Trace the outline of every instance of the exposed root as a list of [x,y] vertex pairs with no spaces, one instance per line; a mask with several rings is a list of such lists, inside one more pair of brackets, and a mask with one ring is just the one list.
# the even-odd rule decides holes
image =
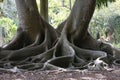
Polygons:
[[[81,41],[78,46],[77,44],[71,43],[70,42],[67,37],[64,29],[58,40],[57,39],[58,38],[50,34],[50,33],[52,29],[49,28],[45,28],[44,34],[45,34],[41,41],[40,38],[42,37],[37,37],[34,43],[23,48],[16,50],[1,50],[0,53],[1,62],[0,64],[1,68],[5,68],[7,69],[17,67],[21,69],[32,70],[39,69],[43,70],[64,69],[83,69],[104,70],[106,66],[106,65],[103,64],[111,64],[107,61],[113,60],[112,55],[113,57],[113,54],[111,48],[113,48],[109,45],[105,43],[96,41],[90,37],[86,37],[88,40],[81,39],[84,40],[80,46]],[[113,63],[118,63],[119,65],[119,61],[118,60]],[[112,57],[108,57],[109,54]],[[58,41],[56,42],[55,42],[56,40]],[[55,43],[54,45],[52,44]],[[94,41],[96,42],[93,42]]]
[[[3,68],[14,68],[12,67],[16,66],[21,69],[33,70],[38,69],[44,70],[63,69],[87,69],[85,68],[92,70],[90,69],[97,70],[104,70],[106,66],[110,62],[107,62],[107,60],[109,61],[108,54],[112,55],[106,51],[103,50],[106,50],[106,47],[103,47],[103,43],[102,46],[103,51],[97,50],[90,50],[90,48],[88,49],[83,49],[79,47],[76,46],[68,41],[66,36],[64,35],[62,35],[54,46],[50,46],[52,45],[50,41],[49,43],[50,38],[46,35],[45,34],[45,38],[43,42],[39,45],[26,47],[18,50],[1,50],[0,54],[1,60],[0,66]],[[119,64],[119,60],[113,62]],[[105,65],[103,64],[107,64]]]
[[97,58],[96,60],[92,62],[87,65],[88,66],[88,70],[92,70],[97,71],[95,70],[99,71],[103,70],[101,71],[106,70],[107,70],[108,66],[108,64],[101,60],[99,59],[101,58]]
[[[22,29],[23,28],[18,28],[17,30],[17,34],[15,36],[12,40],[13,41],[11,41],[7,44],[2,47],[2,49],[7,50],[15,50],[19,49],[23,47],[25,40],[25,36],[26,38],[25,33]],[[28,43],[30,42],[28,41],[27,41]],[[29,38],[28,39],[29,41]],[[21,43],[21,44],[20,45],[20,43]]]

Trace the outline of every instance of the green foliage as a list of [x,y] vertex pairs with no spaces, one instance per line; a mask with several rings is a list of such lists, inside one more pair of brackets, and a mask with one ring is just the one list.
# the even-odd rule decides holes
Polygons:
[[120,44],[114,43],[111,44],[117,48],[120,48]]
[[14,23],[14,21],[8,18],[6,18],[2,17],[1,19],[0,17],[0,24],[3,28],[4,26],[5,31],[5,35],[6,35],[4,38],[4,42],[8,42],[10,39],[11,41],[11,39],[15,33],[17,28],[17,27]]
[[[73,6],[75,0],[71,0],[72,4],[70,5],[70,4],[69,0],[49,0],[49,19],[50,25],[51,23],[53,27],[54,25],[55,29],[58,25],[59,24],[65,20],[69,15],[70,11],[70,6],[72,6]],[[63,3],[63,1],[64,1],[64,2]]]
[[90,24],[90,29],[89,29],[93,37],[96,38],[96,35],[98,31],[100,32],[101,36],[105,36],[105,31],[107,27],[110,27],[114,32],[115,38],[115,42],[114,40],[113,44],[120,48],[120,46],[115,44],[118,44],[120,41],[119,42],[120,38],[120,0],[117,0],[117,1],[113,3],[109,3],[108,7],[103,7],[100,9],[96,9],[93,17]]
[[18,24],[18,20],[17,11],[15,3],[15,0],[3,0],[2,11],[2,12],[4,16],[9,18],[13,20],[14,20],[15,23]]
[[[99,32],[101,36],[105,36],[105,33],[104,33],[106,29],[107,26],[108,28],[108,22],[107,24],[108,16],[106,14],[108,14],[109,16],[108,12],[105,11],[107,10],[102,9],[100,10],[96,9],[96,10],[90,24],[90,28],[89,29],[93,37],[96,38],[97,31],[98,32]],[[102,13],[106,13],[104,14]]]
[[97,0],[97,2],[96,2],[99,9],[101,6],[108,6],[108,5],[109,2],[113,2],[117,0]]
[[110,27],[114,29],[114,32],[116,36],[115,37],[116,43],[119,43],[120,41],[119,42],[120,38],[120,15],[114,15],[110,17],[108,22]]

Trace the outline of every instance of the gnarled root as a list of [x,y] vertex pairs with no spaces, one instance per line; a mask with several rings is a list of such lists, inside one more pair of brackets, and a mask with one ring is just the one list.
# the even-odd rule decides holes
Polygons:
[[[1,60],[0,66],[4,68],[10,68],[16,66],[19,68],[23,69],[32,70],[37,69],[46,70],[51,69],[49,70],[58,69],[87,69],[85,68],[91,69],[91,63],[94,63],[95,66],[97,66],[97,69],[102,69],[101,63],[97,63],[98,59],[100,61],[106,62],[105,63],[109,64],[110,63],[106,61],[108,60],[109,62],[108,54],[112,56],[111,52],[107,51],[109,49],[108,44],[102,43],[98,42],[100,48],[95,48],[95,50],[92,46],[92,49],[89,45],[89,47],[86,45],[88,49],[80,47],[77,46],[72,43],[69,42],[66,36],[67,35],[61,35],[61,36],[55,45],[52,45],[53,42],[52,41],[54,38],[51,39],[52,36],[50,35],[49,34],[47,30],[46,30],[44,39],[42,43],[38,45],[38,44],[33,46],[29,46],[22,48],[18,50],[1,50],[0,54]],[[103,69],[104,71],[104,67],[103,65]],[[110,58],[112,59],[111,56]]]

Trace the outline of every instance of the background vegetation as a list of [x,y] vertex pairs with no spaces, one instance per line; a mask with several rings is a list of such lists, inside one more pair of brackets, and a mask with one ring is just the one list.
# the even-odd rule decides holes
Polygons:
[[9,42],[15,33],[17,28],[17,27],[13,20],[9,18],[1,17],[0,20],[0,26],[4,27],[3,28],[3,34],[4,32],[3,37],[4,37],[3,40],[4,43]]

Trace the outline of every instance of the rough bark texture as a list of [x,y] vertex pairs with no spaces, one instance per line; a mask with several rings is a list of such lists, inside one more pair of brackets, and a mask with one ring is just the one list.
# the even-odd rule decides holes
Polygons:
[[56,70],[63,69],[81,69],[100,70],[104,70],[112,64],[119,65],[120,61],[117,57],[116,61],[116,56],[120,49],[116,49],[109,45],[109,44],[97,41],[91,37],[91,36],[88,31],[89,23],[93,15],[96,3],[96,0],[76,0],[71,12],[69,16],[64,22],[60,24],[57,30],[53,29],[45,20],[44,21],[40,15],[39,15],[37,7],[36,2],[35,0],[16,0],[17,10],[18,10],[19,22],[19,26],[16,34],[13,40],[5,46],[3,46],[0,50],[0,67],[3,68],[7,69],[16,67],[21,69],[30,70],[40,69],[43,70],[53,70],[58,69]]
[[40,0],[40,13],[44,20],[48,22],[48,0]]

